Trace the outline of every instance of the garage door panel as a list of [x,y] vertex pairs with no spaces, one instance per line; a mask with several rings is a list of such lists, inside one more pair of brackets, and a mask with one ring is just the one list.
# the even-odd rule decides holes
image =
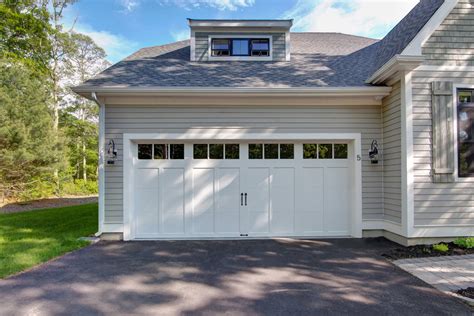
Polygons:
[[294,233],[294,219],[295,197],[295,168],[274,168],[272,173],[271,184],[271,232],[275,234],[284,233]]
[[229,233],[238,234],[240,231],[240,219],[239,215],[240,211],[240,168],[220,168],[216,170],[217,185],[216,192],[215,229],[216,233]]
[[328,235],[349,235],[350,217],[349,193],[348,168],[325,168],[325,194],[324,198],[325,202],[325,213],[324,217],[325,221],[324,226]]
[[298,184],[297,197],[297,207],[295,213],[295,230],[307,234],[319,235],[323,232],[324,196],[324,168],[320,167],[313,168],[309,167],[301,168],[300,179]]
[[214,231],[214,168],[193,168],[193,203],[192,226],[193,233],[213,233]]
[[185,172],[184,168],[165,168],[163,172],[161,185],[162,199],[161,225],[163,233],[172,234],[184,234],[184,172]]
[[248,215],[247,219],[248,231],[250,233],[268,233],[269,229],[270,195],[270,168],[249,168],[246,177],[246,192],[248,195]]
[[158,176],[159,172],[158,169],[137,169],[135,175],[137,179],[141,179],[144,181],[135,181],[135,195],[134,199],[135,203],[135,209],[137,216],[135,223],[135,229],[137,236],[143,236],[141,237],[151,236],[158,233],[158,222],[159,224],[158,216],[159,212],[158,189]]

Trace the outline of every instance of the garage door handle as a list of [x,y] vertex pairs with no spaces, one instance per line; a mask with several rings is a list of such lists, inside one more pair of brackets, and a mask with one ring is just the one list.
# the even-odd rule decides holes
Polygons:
[[241,193],[241,206],[243,206],[243,193]]
[[247,206],[247,193],[245,193],[245,206]]

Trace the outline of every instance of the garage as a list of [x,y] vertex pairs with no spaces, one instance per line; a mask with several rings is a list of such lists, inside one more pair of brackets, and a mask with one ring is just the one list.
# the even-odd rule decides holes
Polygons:
[[349,140],[276,140],[184,140],[140,140],[128,140],[130,163],[125,176],[129,194],[125,194],[128,215],[129,239],[190,238],[246,238],[312,236],[316,237],[333,236],[343,237],[354,235],[353,226],[355,204],[354,142]]

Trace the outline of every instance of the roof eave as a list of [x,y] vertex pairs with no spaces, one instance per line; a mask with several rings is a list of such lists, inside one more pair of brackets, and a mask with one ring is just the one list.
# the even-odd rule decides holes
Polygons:
[[261,88],[219,88],[197,87],[151,87],[147,88],[135,87],[88,87],[78,86],[71,88],[74,92],[86,98],[91,99],[92,92],[105,97],[109,96],[125,95],[130,96],[174,96],[179,97],[184,96],[203,97],[211,95],[216,96],[246,96],[273,97],[277,96],[312,97],[371,97],[378,99],[389,95],[391,88],[387,87],[368,86],[364,87],[325,87],[303,88],[281,88],[277,87]]
[[421,65],[426,58],[423,56],[410,56],[396,55],[393,57],[366,80],[366,84],[372,84],[377,85],[384,84],[393,79],[397,77],[404,72],[409,72],[415,69]]

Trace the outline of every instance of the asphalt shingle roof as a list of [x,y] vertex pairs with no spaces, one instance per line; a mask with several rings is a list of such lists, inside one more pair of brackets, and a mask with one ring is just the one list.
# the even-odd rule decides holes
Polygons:
[[338,33],[291,33],[291,62],[239,61],[191,62],[189,40],[141,49],[83,84],[80,88],[111,87],[244,87],[323,87],[327,86],[340,87],[364,86],[367,78],[395,55],[401,53],[441,5],[445,0],[423,0],[381,41],[368,38]]

